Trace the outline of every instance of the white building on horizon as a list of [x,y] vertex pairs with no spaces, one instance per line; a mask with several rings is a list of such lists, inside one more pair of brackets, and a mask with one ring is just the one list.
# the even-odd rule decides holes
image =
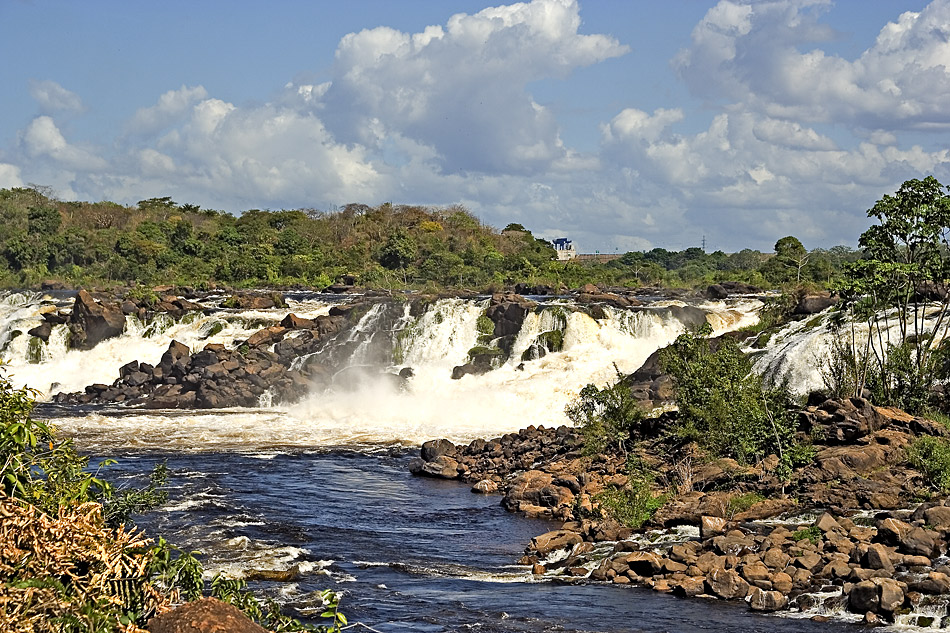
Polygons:
[[557,253],[558,259],[560,261],[572,260],[576,258],[577,254],[572,242],[565,237],[553,239],[552,242]]

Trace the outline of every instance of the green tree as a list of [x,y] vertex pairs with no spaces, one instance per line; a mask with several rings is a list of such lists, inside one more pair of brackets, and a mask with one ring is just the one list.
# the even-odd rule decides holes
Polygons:
[[378,261],[383,266],[391,270],[402,269],[407,267],[415,260],[416,254],[416,244],[412,237],[402,230],[399,230],[390,235],[380,253]]
[[[849,358],[855,391],[858,395],[869,384],[879,400],[914,411],[925,408],[932,387],[945,367],[945,342],[950,324],[950,295],[947,291],[950,274],[950,198],[945,187],[932,176],[921,180],[914,179],[904,182],[894,196],[886,195],[866,213],[878,221],[861,235],[859,242],[865,257],[847,265],[841,288],[843,304],[850,325]],[[867,323],[867,336],[861,336],[853,326],[857,319]]]
[[782,389],[766,386],[763,377],[752,371],[752,363],[731,337],[709,341],[710,326],[706,325],[698,332],[681,334],[673,344],[661,352],[660,363],[673,379],[678,410],[677,431],[683,438],[693,440],[719,456],[732,457],[743,463],[751,463],[772,453],[782,456],[794,441],[794,423],[787,411],[788,394]]

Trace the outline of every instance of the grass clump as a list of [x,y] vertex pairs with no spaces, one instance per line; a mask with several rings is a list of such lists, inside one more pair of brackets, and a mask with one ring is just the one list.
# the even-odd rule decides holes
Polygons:
[[797,542],[803,540],[809,540],[812,544],[816,544],[822,538],[822,531],[816,526],[812,526],[810,527],[801,529],[796,531],[792,535],[793,540]]
[[764,496],[755,491],[736,495],[730,498],[727,505],[728,512],[733,515],[748,511],[751,507],[760,502],[765,500]]

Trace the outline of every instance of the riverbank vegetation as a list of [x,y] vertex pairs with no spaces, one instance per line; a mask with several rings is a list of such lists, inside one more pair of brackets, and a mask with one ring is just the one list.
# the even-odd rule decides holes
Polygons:
[[730,254],[693,247],[679,252],[658,248],[645,252],[629,252],[605,261],[557,261],[551,242],[537,238],[521,224],[510,224],[502,230],[488,226],[462,207],[434,208],[386,203],[375,207],[353,203],[340,209],[248,210],[238,216],[160,197],[143,200],[133,207],[107,202],[67,202],[56,200],[48,189],[34,188],[0,189],[0,287],[34,287],[48,279],[78,287],[169,284],[203,288],[212,284],[239,287],[325,287],[346,276],[362,286],[384,289],[489,288],[518,283],[573,288],[589,283],[618,286],[703,287],[722,280],[734,280],[769,288],[803,284],[825,287],[838,278],[844,266],[860,253],[844,246],[809,251],[792,235],[777,240],[774,255],[748,249]]
[[179,604],[211,596],[239,608],[253,620],[271,631],[338,631],[347,621],[338,608],[338,597],[329,591],[323,593],[329,627],[310,626],[285,615],[275,601],[261,601],[246,590],[243,582],[217,576],[206,582],[197,554],[178,550],[160,538],[156,543],[135,528],[130,516],[153,509],[166,501],[165,484],[167,473],[163,464],[156,468],[144,488],[117,488],[100,474],[108,461],[91,470],[87,458],[77,453],[70,440],[58,439],[53,428],[32,418],[33,394],[28,388],[14,388],[0,365],[0,526],[0,630],[16,633],[109,633],[116,631],[135,633],[152,617]]
[[[906,181],[893,196],[885,195],[867,214],[878,222],[860,236],[861,258],[845,263],[833,286],[842,298],[831,319],[833,343],[827,356],[814,359],[821,366],[827,392],[815,400],[834,398],[884,407],[893,407],[943,420],[950,408],[945,389],[950,376],[950,292],[950,194],[935,178]],[[672,380],[676,412],[664,423],[661,444],[668,460],[678,452],[672,447],[688,445],[702,463],[727,458],[742,466],[758,466],[784,481],[797,468],[809,465],[816,455],[809,433],[825,433],[820,427],[803,429],[799,412],[806,402],[794,402],[787,389],[754,372],[751,360],[733,336],[710,340],[708,325],[695,331],[684,333],[659,354],[660,365]],[[630,393],[629,380],[621,376],[616,383],[600,388],[588,384],[566,411],[583,437],[589,453],[608,452],[629,463],[642,436],[640,428],[658,426],[640,411]],[[638,516],[638,524],[649,518],[644,512],[644,501],[663,498],[661,486],[643,493],[643,482],[655,480],[640,458],[635,472],[628,469],[623,495],[614,492],[600,501],[601,511],[629,526],[628,516]],[[945,495],[950,489],[950,441],[925,434],[906,447],[905,462],[922,472],[935,490]],[[811,257],[794,238],[782,238],[768,264],[801,282]],[[788,319],[795,299],[790,292],[769,305],[759,326],[740,333],[760,338],[764,329],[777,327]],[[845,442],[854,431],[847,431],[836,440]]]

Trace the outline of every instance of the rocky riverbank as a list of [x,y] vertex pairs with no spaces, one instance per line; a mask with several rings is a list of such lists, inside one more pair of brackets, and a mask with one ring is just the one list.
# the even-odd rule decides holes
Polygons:
[[600,509],[604,491],[628,485],[627,461],[618,455],[585,456],[583,439],[570,428],[530,428],[498,438],[457,446],[446,440],[427,442],[409,468],[418,475],[465,481],[476,492],[502,494],[502,506],[527,516],[561,520],[562,528],[534,538],[520,562],[531,566],[536,574],[566,579],[641,585],[682,595],[746,601],[751,609],[766,611],[795,610],[806,612],[845,610],[860,615],[867,623],[896,620],[929,627],[950,599],[950,567],[946,557],[950,526],[950,508],[908,461],[907,448],[920,435],[947,436],[944,426],[896,409],[877,407],[862,399],[826,400],[816,395],[799,413],[799,432],[814,439],[812,458],[782,475],[774,455],[753,466],[743,466],[730,459],[708,459],[692,444],[676,446],[663,433],[675,413],[664,414],[646,425],[634,454],[652,475],[654,496],[665,495],[662,506],[642,529],[635,530],[607,517]]

